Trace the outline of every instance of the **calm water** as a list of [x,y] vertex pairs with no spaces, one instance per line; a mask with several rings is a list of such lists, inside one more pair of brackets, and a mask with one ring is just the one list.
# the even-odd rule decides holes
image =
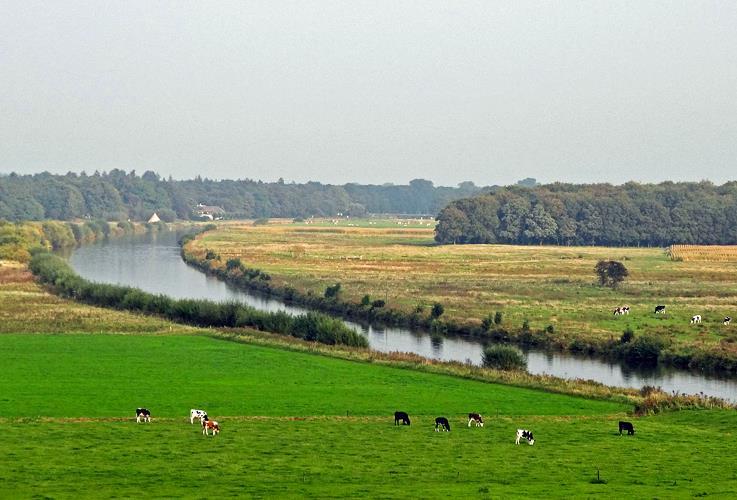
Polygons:
[[[122,238],[85,246],[74,251],[70,257],[71,264],[80,275],[94,281],[134,286],[153,293],[161,293],[177,298],[204,298],[217,301],[237,300],[262,310],[301,313],[306,309],[286,305],[278,301],[235,289],[186,265],[180,258],[176,233],[160,233],[131,238]],[[664,390],[691,393],[699,392],[737,401],[737,380],[711,378],[696,374],[661,367],[650,371],[637,370],[618,364],[574,355],[531,350],[526,352],[529,372],[536,374],[550,374],[558,377],[592,379],[609,385],[639,388],[644,385],[661,386]],[[388,328],[366,327],[353,323],[347,324],[367,337],[372,349],[384,352],[398,351],[415,353],[429,358],[467,362],[481,364],[482,344],[472,339],[458,338],[433,339],[429,334],[401,328]]]

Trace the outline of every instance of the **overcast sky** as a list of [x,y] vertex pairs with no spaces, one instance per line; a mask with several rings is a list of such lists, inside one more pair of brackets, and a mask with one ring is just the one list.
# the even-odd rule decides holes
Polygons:
[[563,2],[391,0],[237,1],[144,1],[104,2],[0,0],[0,173],[124,169],[151,170],[180,179],[201,175],[213,178],[375,183],[405,183],[414,178],[430,179],[437,185],[454,185],[468,179],[480,185],[506,184],[531,175],[540,181],[611,182],[709,179],[717,183],[737,179],[737,2],[567,1]]

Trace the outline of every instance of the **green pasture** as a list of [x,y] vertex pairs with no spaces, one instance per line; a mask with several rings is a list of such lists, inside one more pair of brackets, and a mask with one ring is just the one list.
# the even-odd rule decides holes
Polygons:
[[[700,496],[731,497],[737,490],[737,458],[734,454],[736,411],[687,411],[644,418],[627,417],[622,405],[288,351],[233,343],[201,336],[83,335],[0,335],[0,355],[4,361],[0,408],[2,432],[0,460],[0,495],[4,498],[134,497],[215,497],[426,498],[593,497],[670,498]],[[187,419],[190,407],[205,408],[223,427],[219,437],[206,437]],[[535,446],[513,444],[517,427],[532,429],[536,437]],[[478,410],[486,415],[485,428],[467,428],[465,413]],[[151,424],[135,424],[133,411],[139,404],[153,410]],[[412,415],[412,426],[393,426],[393,410],[404,409]],[[617,421],[623,418],[633,421],[637,432],[634,436],[618,436]],[[434,433],[433,418],[447,415],[452,425],[451,433]],[[604,483],[594,484],[598,468]]]

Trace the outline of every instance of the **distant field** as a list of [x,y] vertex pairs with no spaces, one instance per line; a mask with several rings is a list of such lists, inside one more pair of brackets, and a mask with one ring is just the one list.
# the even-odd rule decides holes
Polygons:
[[[433,497],[588,496],[594,495],[652,497],[726,493],[737,486],[731,437],[737,418],[734,411],[693,411],[636,419],[626,416],[622,405],[267,348],[239,344],[197,336],[95,335],[0,335],[0,356],[5,360],[2,397],[3,452],[0,456],[0,489],[4,496],[169,496],[312,496],[342,498],[349,496]],[[207,439],[186,418],[190,407],[203,407],[222,424],[222,435]],[[516,427],[532,428],[538,440],[534,446],[512,444]],[[638,433],[632,437],[616,435],[616,422],[623,417],[634,421]],[[134,424],[133,408],[143,404],[153,411],[152,424]],[[485,428],[466,428],[465,413],[475,410],[487,415]],[[391,412],[401,408],[412,414],[413,426],[394,427]],[[439,415],[450,417],[452,433],[434,433],[432,420]],[[607,484],[591,484],[598,467]]]
[[[672,261],[663,249],[486,245],[434,245],[432,227],[406,227],[396,222],[380,229],[357,222],[361,227],[348,227],[345,220],[331,227],[286,223],[263,226],[228,224],[194,242],[194,251],[204,255],[205,249],[211,249],[221,255],[223,265],[228,258],[237,257],[247,266],[262,269],[271,275],[273,282],[322,295],[328,285],[341,282],[342,300],[359,302],[366,293],[373,299],[385,299],[388,306],[409,312],[420,306],[427,314],[433,302],[444,304],[446,318],[479,324],[484,317],[497,311],[503,312],[505,326],[518,329],[526,319],[532,328],[543,329],[552,324],[556,335],[566,338],[581,337],[618,338],[626,327],[632,327],[636,333],[651,332],[666,335],[676,343],[715,346],[734,351],[737,341],[737,331],[722,325],[722,317],[737,315],[737,274],[731,264],[719,262]],[[623,261],[631,275],[618,291],[597,287],[593,269],[597,261],[602,259]],[[612,313],[613,307],[629,304],[632,312],[629,316],[615,317]],[[704,324],[692,326],[688,321],[694,313],[704,316]],[[667,304],[667,314],[655,316],[652,311],[657,304]]]
[[724,262],[737,262],[737,245],[673,245],[668,249],[672,259],[678,261]]

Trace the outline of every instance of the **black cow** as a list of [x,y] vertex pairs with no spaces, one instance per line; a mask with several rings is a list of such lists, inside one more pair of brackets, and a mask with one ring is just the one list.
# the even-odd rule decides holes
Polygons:
[[468,427],[470,427],[472,422],[478,427],[478,426],[483,427],[484,423],[481,415],[477,413],[469,413],[468,416],[469,420],[468,423]]
[[395,425],[398,425],[400,421],[401,421],[403,425],[410,425],[410,419],[407,413],[406,412],[396,411],[394,415]]
[[664,305],[657,305],[655,308],[655,314],[665,313],[666,306]]
[[621,421],[619,421],[619,434],[622,435],[622,432],[626,430],[628,435],[632,435],[636,432],[635,431],[631,422]]
[[149,410],[145,408],[137,408],[136,411],[136,422],[138,423],[142,420],[145,422],[150,422],[151,419]]
[[448,419],[444,417],[437,417],[435,420],[435,431],[439,433],[440,428],[444,431],[450,431],[450,427]]

